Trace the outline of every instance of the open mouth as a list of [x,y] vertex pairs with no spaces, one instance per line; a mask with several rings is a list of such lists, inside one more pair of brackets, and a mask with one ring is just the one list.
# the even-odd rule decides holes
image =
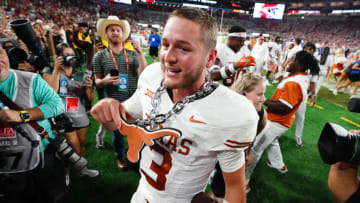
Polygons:
[[180,69],[171,68],[167,68],[167,75],[170,76],[174,76],[178,75],[181,71]]

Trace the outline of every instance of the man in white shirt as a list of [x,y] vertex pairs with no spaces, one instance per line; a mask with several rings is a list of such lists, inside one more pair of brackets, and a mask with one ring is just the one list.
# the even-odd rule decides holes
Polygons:
[[[255,59],[256,63],[255,70],[257,74],[261,75],[262,70],[267,58],[268,58],[269,53],[267,45],[264,42],[264,38],[265,37],[262,36],[258,37],[257,42],[254,46],[251,52],[251,57],[252,55]],[[250,71],[253,72],[254,70]]]

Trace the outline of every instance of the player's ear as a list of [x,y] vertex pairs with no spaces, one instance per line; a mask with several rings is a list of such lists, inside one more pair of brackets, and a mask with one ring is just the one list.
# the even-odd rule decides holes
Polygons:
[[214,48],[210,50],[208,54],[206,66],[206,68],[209,68],[213,66],[216,60],[217,50]]

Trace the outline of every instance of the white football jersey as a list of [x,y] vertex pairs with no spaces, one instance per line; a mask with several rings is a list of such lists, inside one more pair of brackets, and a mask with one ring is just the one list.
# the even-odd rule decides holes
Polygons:
[[[258,115],[252,103],[245,97],[232,91],[225,86],[219,85],[212,93],[204,98],[185,104],[185,107],[178,113],[169,118],[165,123],[160,126],[165,128],[169,127],[177,129],[181,132],[181,137],[176,137],[166,136],[156,140],[155,144],[151,147],[145,146],[141,152],[140,165],[141,178],[138,189],[146,201],[151,202],[190,202],[193,197],[198,193],[204,190],[210,175],[217,161],[217,153],[224,150],[238,152],[248,147],[255,137],[258,119]],[[142,114],[142,119],[147,117],[152,109],[151,98],[159,87],[163,76],[159,63],[148,66],[141,75],[139,81],[139,87],[135,94],[124,104],[126,109],[130,115],[135,116]],[[158,113],[166,114],[174,105],[166,90],[161,95],[160,107]]]
[[270,49],[269,54],[269,56],[270,60],[271,60],[276,63],[277,65],[281,54],[281,44],[280,44],[273,42],[269,42],[268,45],[269,51]]
[[[230,48],[226,45],[222,43],[218,44],[217,44],[216,48],[217,52],[217,56],[216,56],[220,61],[220,67],[223,67],[231,63],[239,61],[243,56],[247,56],[251,53],[250,52],[246,46],[242,46],[240,50],[236,53]],[[231,86],[235,81],[241,74],[241,71],[239,70],[235,72],[227,78],[221,81],[223,85],[227,86]]]
[[238,58],[238,57],[234,51],[225,44],[221,43],[220,43],[216,45],[217,55],[216,57],[220,60],[220,66],[222,67],[228,65],[228,64],[233,62],[237,62],[240,58]]

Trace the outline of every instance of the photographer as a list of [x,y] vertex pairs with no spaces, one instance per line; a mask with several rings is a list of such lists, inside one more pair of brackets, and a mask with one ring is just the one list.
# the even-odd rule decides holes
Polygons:
[[[69,44],[65,43],[61,43],[56,46],[56,53],[58,57],[56,58],[55,63],[54,70],[52,74],[50,69],[43,69],[43,75],[44,79],[49,82],[54,89],[60,96],[65,106],[65,115],[71,120],[71,129],[66,134],[66,140],[78,155],[85,157],[85,140],[88,126],[90,125],[90,121],[88,117],[87,112],[90,107],[91,103],[95,98],[95,94],[93,90],[93,81],[92,74],[86,75],[88,72],[83,73],[79,72],[75,72],[74,68],[78,65],[78,61],[75,56],[75,52]],[[96,177],[100,173],[96,170],[91,170],[86,168],[80,171],[80,175],[85,175],[89,177]]]
[[[0,202],[39,202],[47,203],[58,202],[64,194],[65,188],[64,167],[62,161],[55,156],[55,150],[51,143],[54,138],[52,133],[50,124],[47,119],[54,117],[64,112],[64,108],[61,104],[61,99],[45,81],[38,75],[32,73],[15,70],[10,69],[9,59],[5,50],[0,46],[0,90],[2,93],[0,97],[0,136],[2,140],[0,147]],[[34,129],[33,125],[42,126],[41,138],[39,133]],[[9,104],[5,105],[6,101],[10,101],[21,110],[15,110]]]
[[[360,130],[352,130],[348,131],[341,126],[333,123],[326,123],[319,138],[318,147],[321,157],[324,163],[331,165],[328,180],[328,185],[329,189],[335,198],[337,202],[341,203],[345,202],[350,203],[360,202],[360,191],[358,175],[358,167],[360,162],[359,151],[360,153],[358,139],[360,134]],[[349,101],[348,109],[353,112],[359,112],[359,100]],[[355,104],[355,106],[349,107]]]
[[19,44],[14,40],[7,38],[0,38],[0,42],[1,46],[5,49],[9,58],[10,66],[10,68],[15,69],[31,72],[37,72],[36,68],[32,65],[26,61],[27,55],[27,49],[24,43],[23,42]]

